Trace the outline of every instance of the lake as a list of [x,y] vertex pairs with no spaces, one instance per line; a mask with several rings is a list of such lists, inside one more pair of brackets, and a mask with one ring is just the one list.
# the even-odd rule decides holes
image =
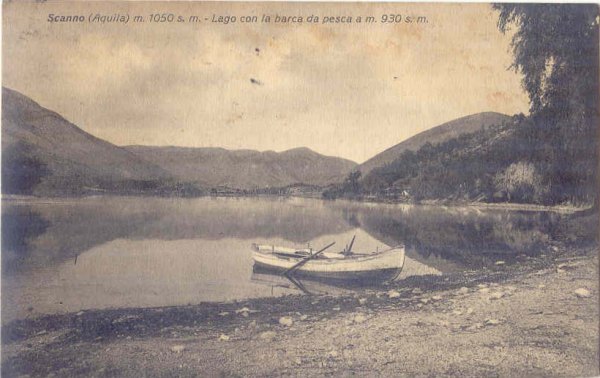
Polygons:
[[[2,202],[2,321],[42,314],[69,312],[95,308],[142,307],[194,304],[205,301],[226,301],[300,293],[297,287],[280,277],[254,273],[250,247],[253,243],[320,248],[334,241],[339,250],[356,235],[354,250],[368,252],[400,244],[405,244],[407,256],[399,281],[415,275],[440,275],[492,265],[501,260],[508,264],[518,262],[523,255],[533,256],[544,252],[562,215],[550,212],[483,210],[477,208],[378,204],[296,198],[200,198],[93,197],[76,199],[37,199]],[[332,293],[358,289],[319,284],[316,291]]]

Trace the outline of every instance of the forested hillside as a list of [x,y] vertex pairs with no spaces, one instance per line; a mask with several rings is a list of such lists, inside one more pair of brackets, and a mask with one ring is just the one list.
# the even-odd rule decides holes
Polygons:
[[[558,162],[554,160],[554,151],[545,144],[539,142],[540,129],[526,117],[519,115],[512,117],[511,121],[495,125],[436,144],[427,143],[415,152],[407,150],[390,163],[374,169],[363,177],[359,170],[350,174],[343,184],[329,187],[324,193],[324,198],[354,198],[388,200],[404,202],[415,202],[430,200],[531,203],[548,205],[561,203],[586,204],[593,202],[595,185],[592,180],[584,184],[587,173],[582,170],[583,164],[574,159],[561,165],[563,174],[573,177],[572,181],[565,181],[558,191],[552,184]],[[579,156],[584,161],[586,156]]]

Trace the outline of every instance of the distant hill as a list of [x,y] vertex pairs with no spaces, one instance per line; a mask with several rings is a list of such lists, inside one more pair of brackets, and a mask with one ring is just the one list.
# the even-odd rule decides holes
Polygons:
[[29,98],[11,89],[2,88],[2,192],[6,194],[63,195],[105,192],[125,194],[195,195],[205,193],[208,189],[222,186],[234,189],[253,189],[273,187],[284,187],[292,184],[325,185],[341,180],[357,164],[349,160],[321,155],[306,148],[299,148],[279,153],[244,150],[232,151],[216,148],[148,147],[140,146],[120,147],[98,138],[84,131],[58,114],[41,106]]
[[88,189],[97,190],[115,189],[127,182],[167,179],[170,175],[163,169],[140,158],[127,150],[90,135],[56,113],[41,106],[29,98],[11,89],[2,88],[2,148],[3,158],[2,175],[3,193],[20,193],[18,194],[82,192]]
[[463,117],[443,124],[420,133],[402,142],[391,147],[368,160],[357,167],[361,172],[364,177],[375,168],[383,166],[397,159],[403,152],[408,150],[415,151],[427,143],[436,144],[455,138],[462,134],[471,133],[479,130],[483,127],[487,128],[493,125],[498,125],[510,121],[510,117],[506,115],[494,112],[484,112]]
[[548,183],[553,171],[548,164],[546,150],[532,151],[532,141],[538,140],[539,128],[522,115],[517,115],[503,122],[469,133],[465,133],[436,144],[427,143],[415,151],[408,149],[403,152],[394,160],[372,170],[358,181],[357,179],[333,186],[324,191],[323,198],[367,198],[375,200],[406,202],[436,201],[505,202],[551,204],[554,199],[548,189]]
[[298,183],[321,186],[339,181],[355,167],[356,163],[345,159],[321,155],[307,148],[298,148],[278,153],[271,151],[262,152],[251,150],[228,150],[220,148],[153,147],[148,146],[127,146],[126,149],[141,158],[156,165],[169,172],[178,180],[185,180],[201,186],[214,188],[219,186],[242,189],[251,189],[271,187],[281,187]]

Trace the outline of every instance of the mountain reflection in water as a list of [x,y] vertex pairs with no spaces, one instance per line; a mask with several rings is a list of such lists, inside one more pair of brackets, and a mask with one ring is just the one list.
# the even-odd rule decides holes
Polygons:
[[83,199],[4,201],[2,211],[2,248],[3,320],[30,314],[75,311],[88,308],[157,306],[240,299],[297,293],[298,288],[271,286],[254,280],[250,246],[252,242],[295,247],[313,246],[319,248],[335,241],[339,250],[356,234],[355,251],[368,252],[401,244],[406,246],[407,258],[399,280],[414,275],[435,275],[492,264],[500,258],[510,264],[518,254],[536,255],[547,246],[560,215],[546,212],[482,211],[470,208],[458,208],[354,203],[345,201],[327,202],[312,199],[250,198],[201,198],[195,199],[116,197],[98,197]]

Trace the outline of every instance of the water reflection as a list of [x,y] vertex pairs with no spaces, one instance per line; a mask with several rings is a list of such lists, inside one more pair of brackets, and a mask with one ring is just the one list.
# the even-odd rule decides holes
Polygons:
[[86,199],[25,203],[3,202],[2,235],[11,234],[17,229],[16,237],[12,237],[2,243],[2,261],[3,273],[10,273],[16,270],[55,264],[74,258],[83,251],[119,238],[134,240],[155,239],[164,240],[237,238],[241,239],[268,238],[279,238],[287,241],[305,243],[325,234],[335,234],[352,228],[340,211],[332,211],[319,202],[309,202],[301,200],[213,198],[185,199],[100,197]]
[[[105,197],[55,201],[3,202],[2,215],[2,309],[3,321],[32,314],[72,311],[89,308],[136,306],[159,306],[282,295],[299,292],[299,287],[288,282],[271,284],[264,282],[274,278],[253,270],[250,243],[303,247],[308,243],[316,249],[335,241],[340,249],[356,234],[355,251],[370,252],[401,244],[405,244],[407,256],[399,280],[416,275],[433,275],[491,264],[500,258],[510,263],[519,254],[533,255],[543,250],[552,236],[559,218],[559,214],[509,211],[481,211],[473,209],[363,204],[340,201],[333,202],[305,199],[246,198],[242,199],[183,199]],[[309,291],[339,293],[357,288],[303,280],[302,284]],[[365,286],[378,286],[380,282],[367,282]]]
[[397,211],[383,209],[361,212],[359,218],[362,227],[374,237],[387,243],[403,242],[407,248],[407,255],[417,260],[446,272],[489,265],[501,260],[511,263],[520,255],[534,256],[544,251],[559,221],[560,214],[546,212],[486,211],[470,208],[408,207]]

